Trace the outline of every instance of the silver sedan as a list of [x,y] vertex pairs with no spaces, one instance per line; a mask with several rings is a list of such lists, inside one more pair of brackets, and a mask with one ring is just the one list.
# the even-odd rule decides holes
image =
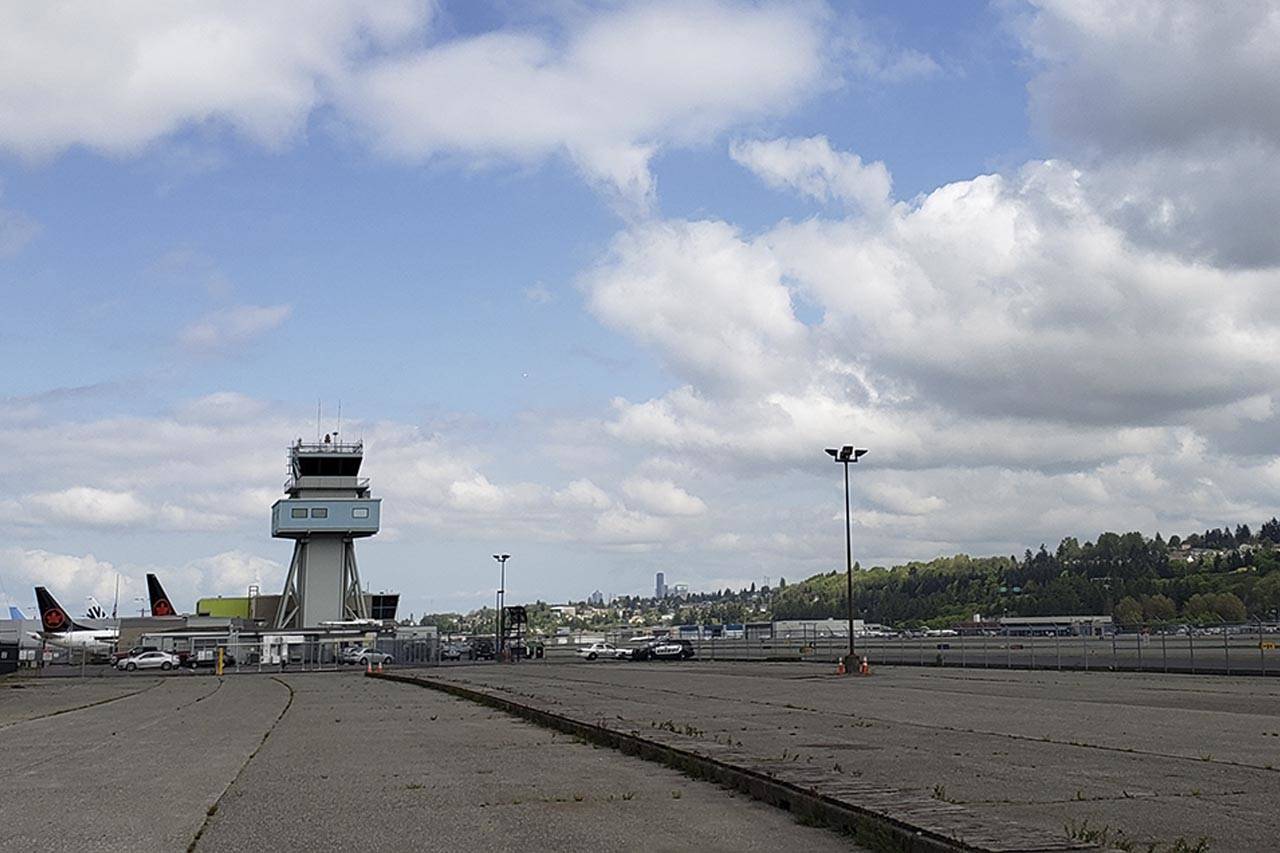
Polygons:
[[124,671],[134,671],[140,669],[156,668],[166,671],[176,668],[179,664],[179,658],[175,655],[168,652],[152,650],[143,652],[139,654],[124,658],[117,663],[117,668]]

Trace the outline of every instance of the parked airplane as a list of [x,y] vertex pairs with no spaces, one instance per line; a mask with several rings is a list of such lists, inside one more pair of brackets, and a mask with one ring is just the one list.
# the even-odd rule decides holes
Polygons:
[[178,615],[157,576],[151,572],[146,575],[152,617],[166,617]]
[[10,605],[9,608],[9,619],[19,621],[27,619],[27,618],[23,611],[18,607]]
[[92,654],[108,654],[113,650],[118,639],[118,628],[91,629],[78,624],[71,619],[45,587],[37,586],[35,591],[41,618],[42,632],[30,634],[33,638],[63,648],[84,650]]
[[97,600],[92,596],[87,597],[87,608],[85,618],[93,620],[105,620],[109,618],[109,615]]

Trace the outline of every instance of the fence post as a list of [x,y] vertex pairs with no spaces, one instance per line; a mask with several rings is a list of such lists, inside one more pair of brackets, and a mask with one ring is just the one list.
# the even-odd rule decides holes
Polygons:
[[1008,670],[1012,670],[1012,635],[1007,635],[1006,637],[1007,665]]
[[1118,632],[1113,626],[1112,641],[1112,671],[1117,671],[1117,638]]
[[1060,636],[1059,631],[1055,626],[1054,638],[1056,665],[1057,670],[1061,672]]
[[1262,622],[1259,618],[1258,625],[1258,644],[1260,659],[1260,672],[1262,676],[1266,676],[1265,661],[1265,651],[1263,645],[1263,639]]
[[966,669],[967,665],[966,653],[965,636],[962,629],[958,636],[960,642],[961,658],[961,667]]
[[1164,672],[1168,673],[1167,646],[1167,628],[1161,628],[1162,650],[1162,654],[1163,668]]
[[1138,655],[1138,669],[1141,673],[1143,669],[1143,659],[1142,650],[1144,633],[1140,631],[1138,635],[1138,646],[1137,651]]
[[1191,674],[1196,674],[1195,666],[1194,653],[1195,649],[1193,628],[1189,624],[1188,629],[1188,636],[1190,656],[1190,666]]
[[1088,644],[1087,646],[1088,637],[1083,633],[1080,634],[1082,642],[1082,658],[1084,671],[1088,671]]
[[1227,675],[1231,675],[1229,653],[1229,634],[1227,626],[1223,625],[1223,637],[1224,653],[1226,673]]

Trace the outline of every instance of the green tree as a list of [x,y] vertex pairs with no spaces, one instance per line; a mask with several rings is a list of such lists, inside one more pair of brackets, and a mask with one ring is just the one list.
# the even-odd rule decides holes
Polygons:
[[1213,611],[1222,622],[1244,622],[1247,617],[1246,609],[1243,601],[1236,595],[1232,593],[1221,593],[1214,596],[1212,607]]
[[1158,593],[1153,595],[1144,596],[1142,603],[1142,611],[1145,619],[1154,622],[1166,622],[1175,619],[1177,614],[1177,608],[1175,603],[1172,599],[1165,595]]
[[1112,614],[1113,620],[1117,625],[1128,626],[1140,624],[1143,620],[1143,611],[1139,602],[1131,596],[1125,596],[1115,604]]

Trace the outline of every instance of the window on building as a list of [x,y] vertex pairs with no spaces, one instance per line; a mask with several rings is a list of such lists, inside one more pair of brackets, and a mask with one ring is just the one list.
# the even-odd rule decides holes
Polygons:
[[369,516],[369,508],[365,507],[357,507],[352,509],[352,518],[367,519]]
[[310,513],[312,518],[321,518],[319,519],[327,518],[328,514],[328,508],[312,508]]
[[306,518],[308,514],[307,508],[292,508],[290,514],[292,518]]

